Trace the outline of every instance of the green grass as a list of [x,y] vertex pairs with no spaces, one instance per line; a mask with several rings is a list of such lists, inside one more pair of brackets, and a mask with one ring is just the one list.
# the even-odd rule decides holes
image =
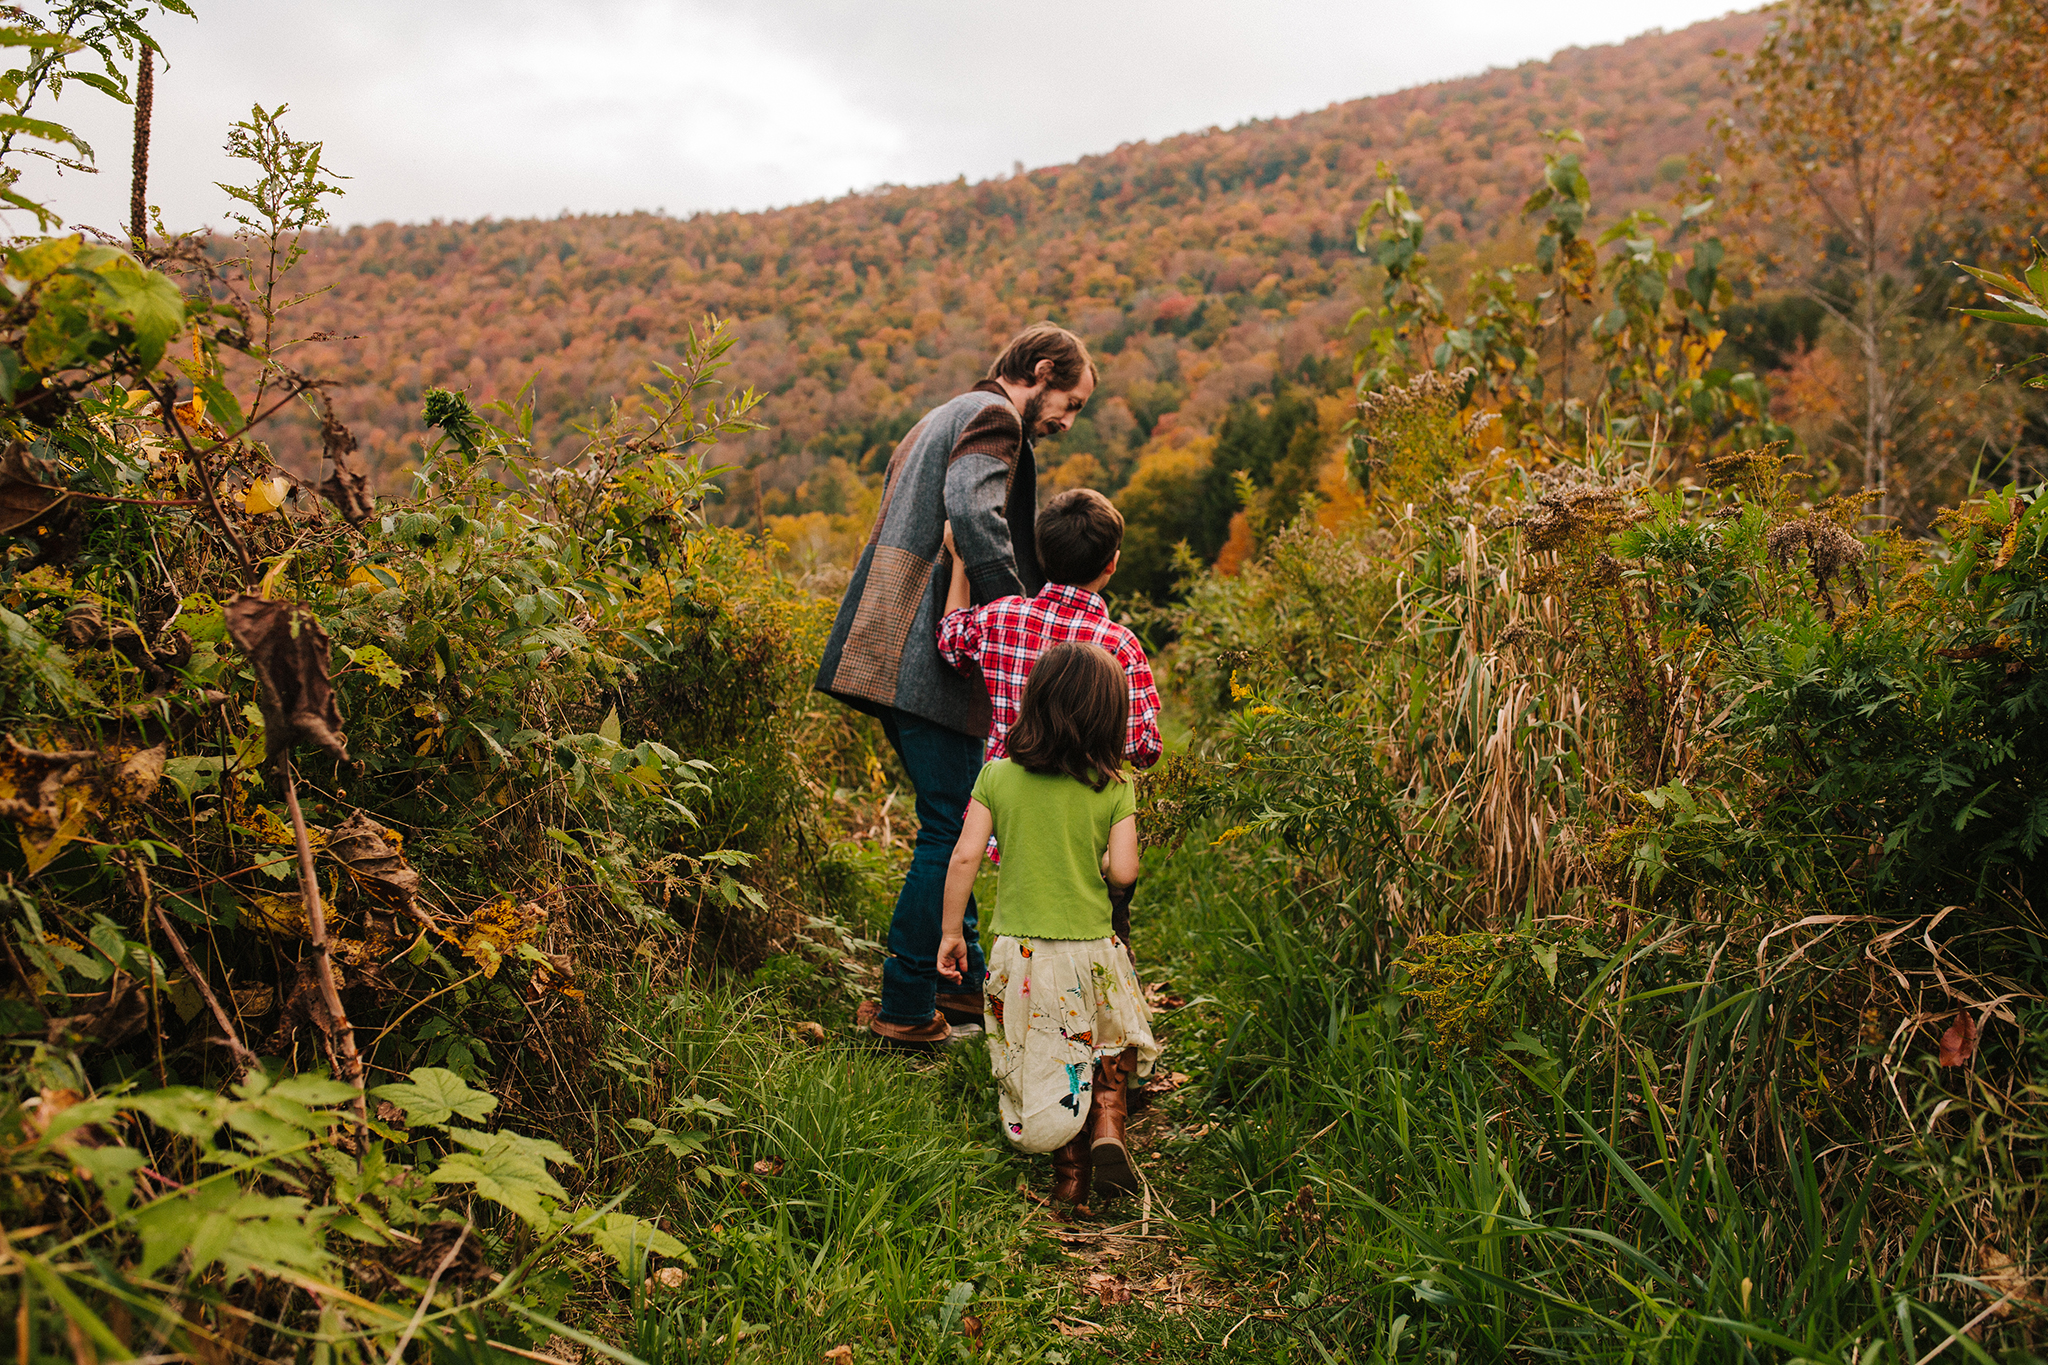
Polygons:
[[[695,1257],[680,1286],[577,1294],[578,1321],[648,1362],[816,1360],[843,1343],[862,1361],[1364,1362],[1523,1359],[1715,1362],[2031,1361],[2022,1324],[1993,1322],[1993,1336],[1942,1343],[1985,1302],[1951,1254],[1946,1274],[1926,1275],[1920,1250],[1956,1235],[1957,1208],[1923,1197],[1907,1152],[1865,1169],[1800,1147],[1785,1161],[1757,1151],[1753,1117],[1802,1102],[1786,1059],[1769,1048],[1757,991],[1679,991],[1694,963],[1588,959],[1568,977],[1580,996],[1518,1047],[1439,1048],[1415,1006],[1327,946],[1319,891],[1298,892],[1287,860],[1270,850],[1192,840],[1174,854],[1151,853],[1134,912],[1142,975],[1188,1003],[1159,1017],[1167,1068],[1191,1079],[1138,1122],[1154,1237],[1058,1240],[1040,1201],[1049,1168],[1002,1141],[982,1044],[919,1060],[875,1048],[850,1026],[859,981],[772,962],[752,987],[664,994],[649,980],[619,988],[608,1064],[620,1090],[613,1107],[703,1140],[699,1157],[648,1154],[622,1122],[597,1145],[615,1154],[596,1186],[635,1181],[627,1208],[664,1219]],[[852,918],[870,936],[886,921],[885,876]],[[1088,1278],[1101,1274],[1132,1291],[1130,1302],[1099,1302]],[[1131,1230],[1137,1208],[1099,1209],[1094,1228]],[[823,1045],[792,1031],[804,1019],[827,1026]]]

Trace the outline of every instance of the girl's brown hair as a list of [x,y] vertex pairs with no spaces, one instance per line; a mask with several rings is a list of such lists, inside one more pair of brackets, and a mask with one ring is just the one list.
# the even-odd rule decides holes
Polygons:
[[1049,647],[1031,670],[1021,701],[1019,717],[1008,731],[1007,746],[1010,757],[1027,770],[1039,773],[1064,773],[1100,792],[1112,780],[1121,781],[1129,710],[1129,686],[1122,667],[1105,649],[1092,643],[1068,642]]

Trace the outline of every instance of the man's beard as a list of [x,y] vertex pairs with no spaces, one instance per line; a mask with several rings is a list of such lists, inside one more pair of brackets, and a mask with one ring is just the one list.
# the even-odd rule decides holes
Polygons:
[[1027,441],[1034,441],[1042,435],[1040,424],[1043,418],[1046,405],[1045,392],[1041,392],[1027,400],[1021,415],[1022,428]]

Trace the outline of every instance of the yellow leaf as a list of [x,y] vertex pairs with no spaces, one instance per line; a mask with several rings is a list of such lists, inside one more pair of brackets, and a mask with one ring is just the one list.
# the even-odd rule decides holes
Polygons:
[[295,894],[290,896],[260,895],[245,903],[244,920],[252,920],[273,932],[290,936],[309,937],[311,932],[310,920],[301,897]]
[[290,487],[289,481],[282,475],[276,475],[253,482],[244,497],[245,510],[252,514],[262,515],[276,511],[283,504]]

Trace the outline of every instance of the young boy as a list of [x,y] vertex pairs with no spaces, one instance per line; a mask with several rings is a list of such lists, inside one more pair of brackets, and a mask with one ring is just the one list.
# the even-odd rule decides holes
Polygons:
[[[938,654],[957,671],[979,666],[991,703],[992,719],[984,761],[1007,757],[1006,737],[1018,714],[1026,681],[1041,655],[1053,645],[1071,641],[1094,643],[1106,650],[1122,667],[1130,690],[1126,756],[1135,767],[1146,768],[1158,762],[1162,746],[1157,720],[1161,704],[1148,659],[1133,633],[1110,620],[1100,593],[1117,568],[1125,521],[1107,497],[1091,489],[1074,489],[1055,496],[1037,516],[1036,537],[1040,567],[1048,582],[1035,597],[1008,596],[974,608],[966,569],[955,553],[946,608],[937,636]],[[1113,930],[1127,948],[1130,943],[1130,901],[1134,886],[1112,887]]]
[[1107,497],[1091,489],[1074,489],[1055,496],[1037,516],[1036,535],[1039,563],[1048,583],[1035,597],[1006,596],[975,609],[966,569],[957,555],[952,556],[952,578],[937,641],[939,655],[957,671],[979,666],[991,702],[992,720],[984,761],[993,761],[1008,755],[1005,742],[1032,668],[1050,645],[1072,641],[1098,644],[1123,667],[1131,693],[1126,757],[1138,768],[1150,767],[1160,758],[1159,698],[1147,657],[1132,632],[1110,620],[1100,593],[1118,567],[1124,520]]

